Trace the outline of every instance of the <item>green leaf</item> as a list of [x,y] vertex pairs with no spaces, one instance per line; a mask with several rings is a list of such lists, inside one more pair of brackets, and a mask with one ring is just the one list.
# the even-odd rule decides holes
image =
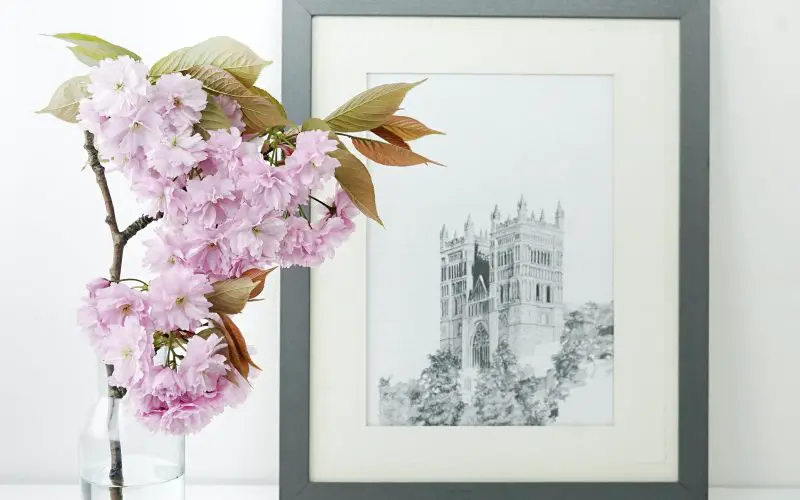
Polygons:
[[141,57],[126,48],[116,45],[96,36],[78,33],[61,33],[50,36],[75,44],[70,49],[79,61],[90,66],[95,66],[100,61],[107,58],[114,59],[121,56],[128,56],[137,61],[141,61]]
[[351,139],[353,147],[366,157],[380,164],[388,166],[409,166],[432,163],[438,165],[443,165],[403,147],[375,140],[354,137]]
[[338,149],[330,155],[339,160],[340,166],[335,169],[335,176],[342,188],[357,208],[367,217],[382,225],[384,225],[378,213],[377,209],[373,182],[368,168],[340,142]]
[[88,96],[86,88],[90,80],[88,75],[81,75],[83,76],[74,77],[61,84],[54,93],[48,105],[36,113],[47,113],[67,122],[76,123],[79,110],[79,101]]
[[191,67],[186,70],[186,74],[202,81],[205,89],[213,94],[226,95],[236,100],[242,108],[243,118],[249,129],[256,132],[262,132],[273,127],[287,125],[288,121],[269,99],[255,94],[225,70],[209,65]]
[[316,118],[310,118],[303,122],[302,127],[301,127],[303,131],[313,130],[330,131],[332,130],[329,124],[323,120]]
[[211,95],[207,95],[207,104],[201,115],[200,121],[196,126],[207,136],[209,130],[230,129],[231,125],[230,121],[228,117],[221,106],[213,99]]
[[359,94],[338,108],[324,119],[330,124],[332,129],[338,132],[356,132],[370,130],[381,125],[396,112],[406,95],[410,90],[425,80],[413,83],[396,83],[377,86]]
[[214,37],[192,47],[182,48],[171,53],[154,64],[150,71],[150,76],[157,77],[165,74],[186,71],[193,67],[202,66],[213,66],[225,70],[247,87],[253,86],[263,68],[271,63],[262,59],[245,45],[229,37]]
[[271,101],[275,106],[283,117],[287,118],[286,112],[282,104],[274,97],[265,90],[255,86],[250,87],[250,89],[254,94],[264,97]]

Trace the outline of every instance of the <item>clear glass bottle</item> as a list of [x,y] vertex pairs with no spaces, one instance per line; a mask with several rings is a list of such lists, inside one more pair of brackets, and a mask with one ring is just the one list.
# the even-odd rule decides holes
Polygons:
[[151,432],[138,421],[130,407],[128,398],[120,397],[124,391],[107,387],[104,368],[99,384],[100,396],[90,416],[89,421],[80,439],[80,462],[82,499],[90,500],[185,500],[184,476],[185,470],[185,437]]

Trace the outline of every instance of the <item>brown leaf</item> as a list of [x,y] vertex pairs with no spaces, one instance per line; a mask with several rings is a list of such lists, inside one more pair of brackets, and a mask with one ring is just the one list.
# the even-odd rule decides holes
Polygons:
[[384,225],[377,211],[374,187],[371,176],[366,166],[341,143],[339,143],[339,148],[330,155],[340,161],[340,166],[335,169],[335,176],[342,188],[358,209],[367,217],[382,225]]
[[395,116],[390,117],[381,127],[405,141],[411,141],[428,135],[437,134],[443,134],[443,132],[431,129],[417,120],[413,118],[405,116]]
[[353,146],[366,157],[380,164],[390,166],[409,166],[432,163],[438,165],[443,165],[407,149],[391,144],[371,139],[357,138],[352,138]]
[[241,312],[246,304],[252,292],[258,284],[249,277],[239,277],[241,278],[230,279],[219,281],[212,284],[214,290],[206,295],[206,299],[212,304],[210,311],[216,313],[235,314]]
[[409,145],[400,137],[393,132],[383,126],[371,130],[371,132],[380,137],[389,143],[406,149],[411,149]]
[[340,132],[354,132],[370,130],[381,125],[398,110],[407,92],[425,80],[412,83],[395,83],[377,86],[369,89],[357,95],[332,112],[325,120],[333,130]]
[[214,322],[223,334],[228,348],[228,358],[231,365],[247,380],[251,366],[261,371],[259,366],[254,363],[249,354],[246,342],[239,328],[227,314],[219,314],[222,324]]
[[239,353],[246,362],[251,366],[259,370],[262,369],[254,363],[249,354],[248,348],[242,333],[238,327],[228,315],[224,314],[220,314],[223,324],[237,346]]
[[254,289],[250,293],[249,298],[251,301],[257,297],[264,289],[266,277],[275,269],[274,267],[269,269],[263,270],[255,268],[244,271],[241,276],[245,276],[251,279],[256,285]]
[[215,328],[225,341],[226,347],[224,355],[227,359],[230,366],[245,377],[249,374],[249,365],[245,362],[240,354],[233,338],[222,323],[212,320],[211,321]]

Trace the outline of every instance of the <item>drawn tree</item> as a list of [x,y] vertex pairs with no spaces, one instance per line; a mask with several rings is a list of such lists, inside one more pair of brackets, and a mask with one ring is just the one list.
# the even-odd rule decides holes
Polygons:
[[523,407],[517,399],[520,379],[520,373],[516,357],[506,342],[501,340],[492,358],[492,362],[488,368],[481,370],[476,386],[473,402],[479,422],[484,425],[523,425],[525,421]]
[[416,411],[419,396],[418,383],[417,379],[412,379],[406,382],[399,382],[393,385],[390,378],[380,377],[379,382],[379,419],[380,425],[389,426],[404,426],[413,424],[413,417]]
[[536,377],[531,374],[521,378],[517,384],[516,393],[517,400],[521,406],[525,425],[532,426],[537,426],[546,425],[552,422],[557,415],[559,397],[554,387],[548,387],[548,383],[546,377]]
[[564,399],[572,386],[576,384],[581,385],[584,372],[583,368],[590,365],[613,357],[614,330],[613,323],[613,303],[603,304],[588,302],[579,309],[571,311],[567,314],[561,348],[553,357],[556,378],[559,386],[557,392],[559,399]]
[[460,366],[459,359],[447,350],[439,350],[434,354],[428,356],[430,364],[422,372],[418,382],[418,397],[414,402],[414,410],[410,418],[411,424],[427,426],[452,426],[458,424],[465,406],[462,400],[459,376]]

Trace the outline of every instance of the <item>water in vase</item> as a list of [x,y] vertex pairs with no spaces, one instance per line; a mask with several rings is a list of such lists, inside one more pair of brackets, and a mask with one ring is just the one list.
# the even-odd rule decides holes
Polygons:
[[109,465],[105,463],[84,470],[81,481],[83,500],[184,500],[184,476],[182,468],[168,461],[154,461],[153,457],[147,456],[127,455],[123,465],[124,485],[120,487],[111,486],[109,478]]

